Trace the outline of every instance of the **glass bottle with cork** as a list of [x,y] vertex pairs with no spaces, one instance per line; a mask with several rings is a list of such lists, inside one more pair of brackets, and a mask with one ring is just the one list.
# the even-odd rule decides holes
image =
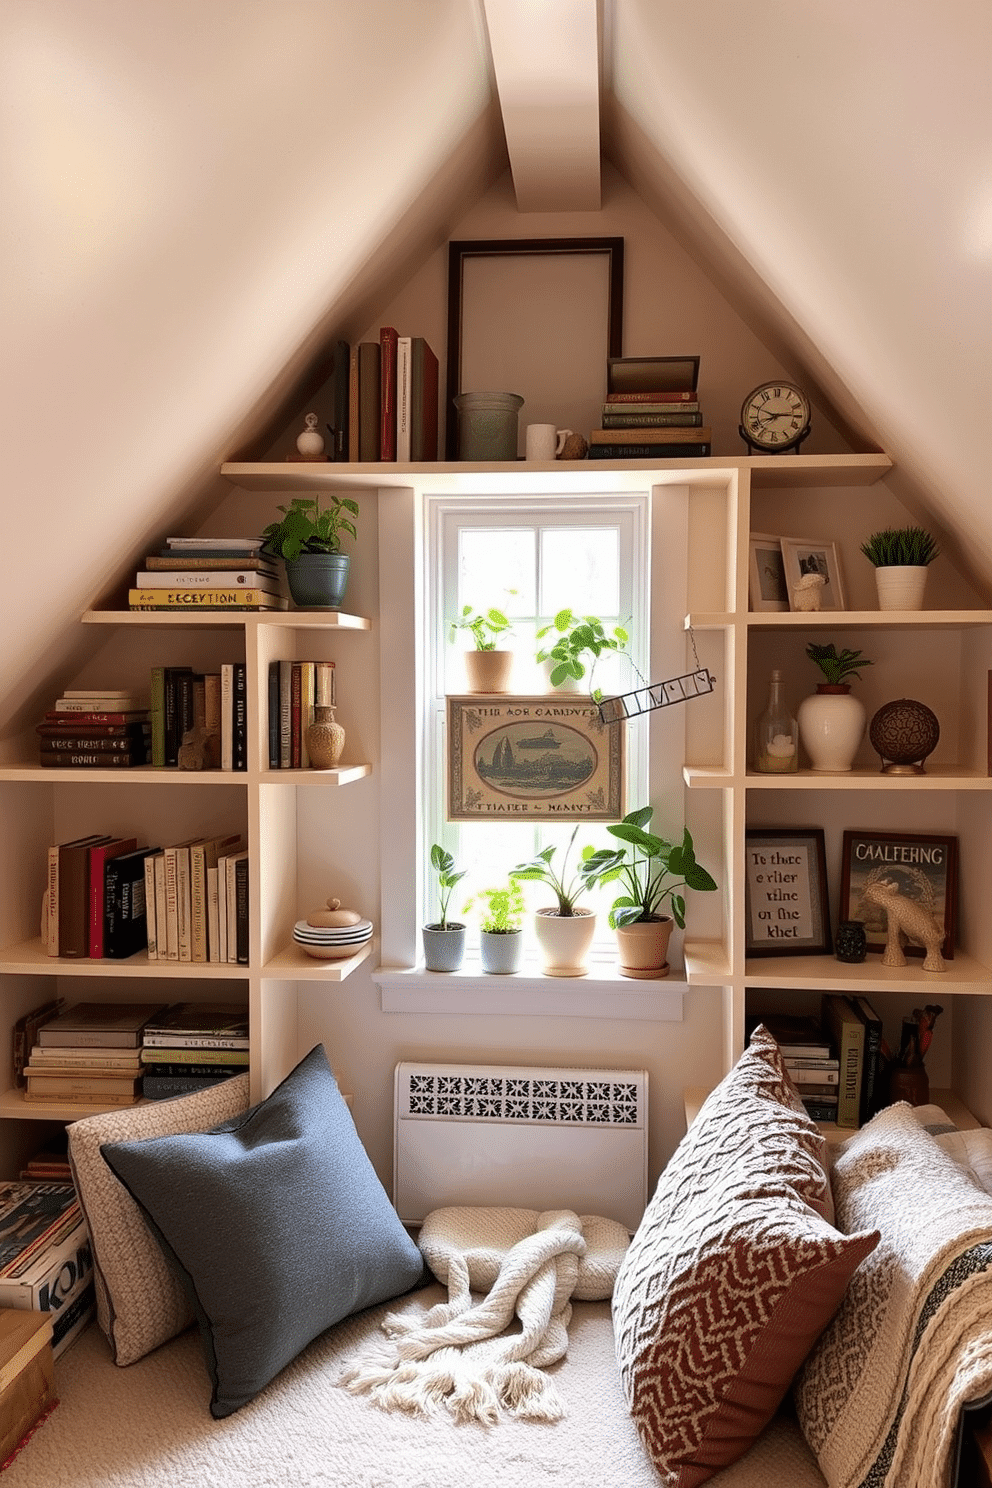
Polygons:
[[782,674],[778,669],[772,671],[768,702],[756,725],[755,769],[762,773],[795,773],[798,768],[798,724],[785,702]]

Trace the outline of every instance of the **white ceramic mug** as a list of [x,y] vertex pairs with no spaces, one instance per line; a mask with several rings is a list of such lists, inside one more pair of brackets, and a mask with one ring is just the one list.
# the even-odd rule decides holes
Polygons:
[[526,426],[525,443],[525,458],[529,461],[551,461],[562,451],[565,440],[572,431],[568,430],[557,430],[552,423],[533,423]]

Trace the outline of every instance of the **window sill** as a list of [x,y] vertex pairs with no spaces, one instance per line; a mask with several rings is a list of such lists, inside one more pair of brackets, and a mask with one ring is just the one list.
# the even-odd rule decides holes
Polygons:
[[678,975],[656,980],[638,980],[621,976],[613,961],[593,962],[584,977],[562,978],[545,976],[534,961],[515,974],[490,974],[482,972],[476,956],[468,955],[462,969],[453,973],[427,972],[422,963],[412,968],[378,966],[371,971],[371,980],[379,987],[381,1010],[386,1013],[481,1016],[561,1016],[645,1021],[682,1022],[686,980]]

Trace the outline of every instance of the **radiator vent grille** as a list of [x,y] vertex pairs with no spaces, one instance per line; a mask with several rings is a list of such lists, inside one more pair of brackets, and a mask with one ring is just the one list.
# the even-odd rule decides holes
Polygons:
[[639,1086],[635,1081],[617,1080],[488,1075],[412,1074],[409,1079],[408,1114],[446,1119],[509,1120],[635,1126],[639,1120]]

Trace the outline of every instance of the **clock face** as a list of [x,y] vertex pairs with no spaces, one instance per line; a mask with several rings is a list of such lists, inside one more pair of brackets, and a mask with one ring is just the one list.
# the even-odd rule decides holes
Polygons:
[[810,403],[803,392],[795,386],[780,381],[764,384],[753,390],[745,400],[741,413],[741,433],[748,443],[765,451],[774,452],[789,449],[808,434],[811,417]]

